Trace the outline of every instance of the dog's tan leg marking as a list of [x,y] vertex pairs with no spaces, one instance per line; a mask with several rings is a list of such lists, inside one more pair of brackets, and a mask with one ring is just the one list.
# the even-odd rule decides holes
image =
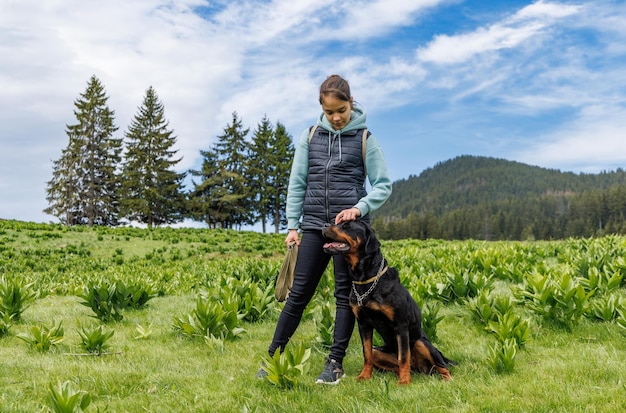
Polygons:
[[398,357],[394,354],[388,353],[378,350],[374,349],[372,355],[373,353],[373,359],[374,365],[378,368],[382,370],[388,371],[392,371],[398,373],[399,369],[398,362]]
[[352,304],[350,305],[353,313],[356,319],[358,319],[358,312],[360,307],[358,305]]
[[363,380],[370,379],[372,374],[374,362],[372,351],[373,349],[373,345],[372,341],[373,333],[372,331],[364,331],[360,330],[362,342],[364,360],[364,364],[362,370],[356,379],[359,380]]
[[451,376],[449,370],[443,367],[437,366],[434,361],[428,349],[422,342],[418,340],[415,344],[414,347],[415,356],[412,362],[414,364],[413,368],[425,373],[430,374],[433,368],[440,374],[443,380],[447,381],[451,380]]
[[402,341],[408,341],[408,337],[404,340],[402,336],[398,335],[397,337],[398,347],[398,357],[399,375],[399,379],[398,384],[410,384],[411,380],[411,358],[410,349],[407,342],[406,344]]

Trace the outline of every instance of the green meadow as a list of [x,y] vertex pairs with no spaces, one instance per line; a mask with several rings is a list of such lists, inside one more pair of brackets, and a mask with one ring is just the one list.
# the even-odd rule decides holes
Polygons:
[[90,228],[0,220],[0,412],[400,412],[626,412],[626,302],[625,297],[626,237],[516,242],[413,240],[383,241],[383,252],[390,264],[398,268],[403,282],[422,306],[425,327],[436,346],[459,364],[451,369],[453,380],[445,383],[439,377],[414,374],[410,385],[398,386],[395,374],[376,372],[368,382],[355,381],[363,362],[356,328],[344,364],[347,376],[337,387],[313,384],[324,363],[332,327],[332,273],[328,269],[286,353],[299,348],[310,349],[310,356],[279,383],[255,378],[269,343],[282,305],[273,299],[273,287],[285,250],[282,235],[224,230],[186,229]]

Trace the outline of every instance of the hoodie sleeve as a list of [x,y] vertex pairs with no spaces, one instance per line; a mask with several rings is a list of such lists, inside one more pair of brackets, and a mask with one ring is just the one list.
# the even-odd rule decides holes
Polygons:
[[286,209],[286,215],[288,223],[288,229],[299,229],[303,210],[303,205],[306,192],[308,177],[308,149],[309,143],[308,141],[309,129],[306,129],[301,135],[295,150],[289,181],[288,187]]
[[392,190],[392,183],[390,178],[388,172],[382,149],[379,145],[374,136],[370,135],[367,139],[366,164],[367,173],[371,186],[371,190],[368,195],[359,200],[355,207],[361,211],[361,215],[364,216],[371,212],[376,210],[384,204],[391,194]]

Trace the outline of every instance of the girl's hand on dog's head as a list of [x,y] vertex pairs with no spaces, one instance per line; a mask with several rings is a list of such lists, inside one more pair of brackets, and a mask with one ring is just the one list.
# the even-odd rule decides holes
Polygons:
[[337,215],[335,220],[335,224],[338,224],[345,221],[350,221],[354,220],[358,217],[361,216],[361,212],[358,208],[354,207],[351,207],[353,208],[343,210],[338,214]]

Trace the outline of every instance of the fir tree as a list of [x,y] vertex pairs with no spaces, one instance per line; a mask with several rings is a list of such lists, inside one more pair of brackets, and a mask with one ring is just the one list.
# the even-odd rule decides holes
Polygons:
[[271,179],[270,215],[275,229],[275,233],[279,233],[280,229],[285,229],[287,224],[285,212],[287,191],[293,158],[295,150],[291,137],[282,123],[277,122],[273,137],[271,144],[272,150],[270,156],[271,160],[270,163],[273,167]]
[[126,150],[122,177],[123,198],[121,204],[123,216],[132,221],[140,222],[152,227],[181,221],[183,217],[183,181],[186,174],[175,172],[174,167],[182,158],[173,159],[178,150],[173,150],[176,140],[172,130],[168,128],[169,124],[164,115],[164,107],[153,88],[148,87],[143,102],[125,134],[126,140]]
[[200,177],[202,180],[198,183],[192,180],[193,188],[189,195],[188,204],[188,214],[192,219],[205,222],[211,228],[216,228],[226,217],[219,215],[218,204],[219,197],[217,193],[220,187],[216,185],[219,181],[219,168],[216,155],[210,150],[205,151],[199,151],[203,159],[200,170],[189,170],[190,175]]
[[249,150],[246,139],[249,129],[243,129],[242,122],[234,111],[232,123],[223,129],[223,134],[217,137],[217,141],[209,151],[200,151],[204,158],[201,171],[193,170],[189,172],[194,176],[202,177],[203,181],[195,184],[190,196],[189,204],[192,209],[191,215],[195,217],[202,217],[210,227],[232,228],[239,227],[243,224],[254,224],[252,209],[250,183],[246,173],[246,166],[248,162]]
[[252,183],[254,201],[256,206],[257,218],[261,220],[263,233],[265,233],[267,223],[271,222],[274,226],[274,232],[277,233],[286,226],[285,210],[287,189],[294,151],[291,139],[283,124],[278,122],[274,130],[266,116],[258,126],[254,134],[251,145],[251,151],[252,155],[249,162],[248,175]]
[[58,217],[63,224],[72,225],[76,222],[75,216],[79,215],[79,201],[78,197],[80,184],[77,177],[76,168],[78,164],[77,156],[71,150],[76,146],[70,141],[68,147],[62,151],[61,157],[57,160],[53,161],[53,174],[52,179],[48,182],[47,195],[46,199],[50,205],[43,212]]
[[47,198],[49,205],[44,212],[57,217],[64,223],[68,225],[85,224],[90,226],[97,225],[117,225],[119,212],[118,192],[119,188],[119,177],[117,169],[122,148],[122,140],[111,136],[118,129],[114,124],[114,112],[106,106],[108,98],[101,83],[94,74],[90,79],[86,91],[76,100],[74,113],[79,123],[67,126],[66,133],[69,139],[68,145],[62,152],[61,158],[53,162],[53,177],[47,184]]
[[256,218],[261,220],[263,234],[266,232],[267,221],[269,217],[274,195],[273,184],[274,171],[276,168],[271,155],[275,148],[273,148],[274,132],[271,124],[268,118],[265,116],[254,132],[250,148],[251,153],[255,155],[250,157],[247,169],[247,174],[251,182],[252,196],[257,214]]

